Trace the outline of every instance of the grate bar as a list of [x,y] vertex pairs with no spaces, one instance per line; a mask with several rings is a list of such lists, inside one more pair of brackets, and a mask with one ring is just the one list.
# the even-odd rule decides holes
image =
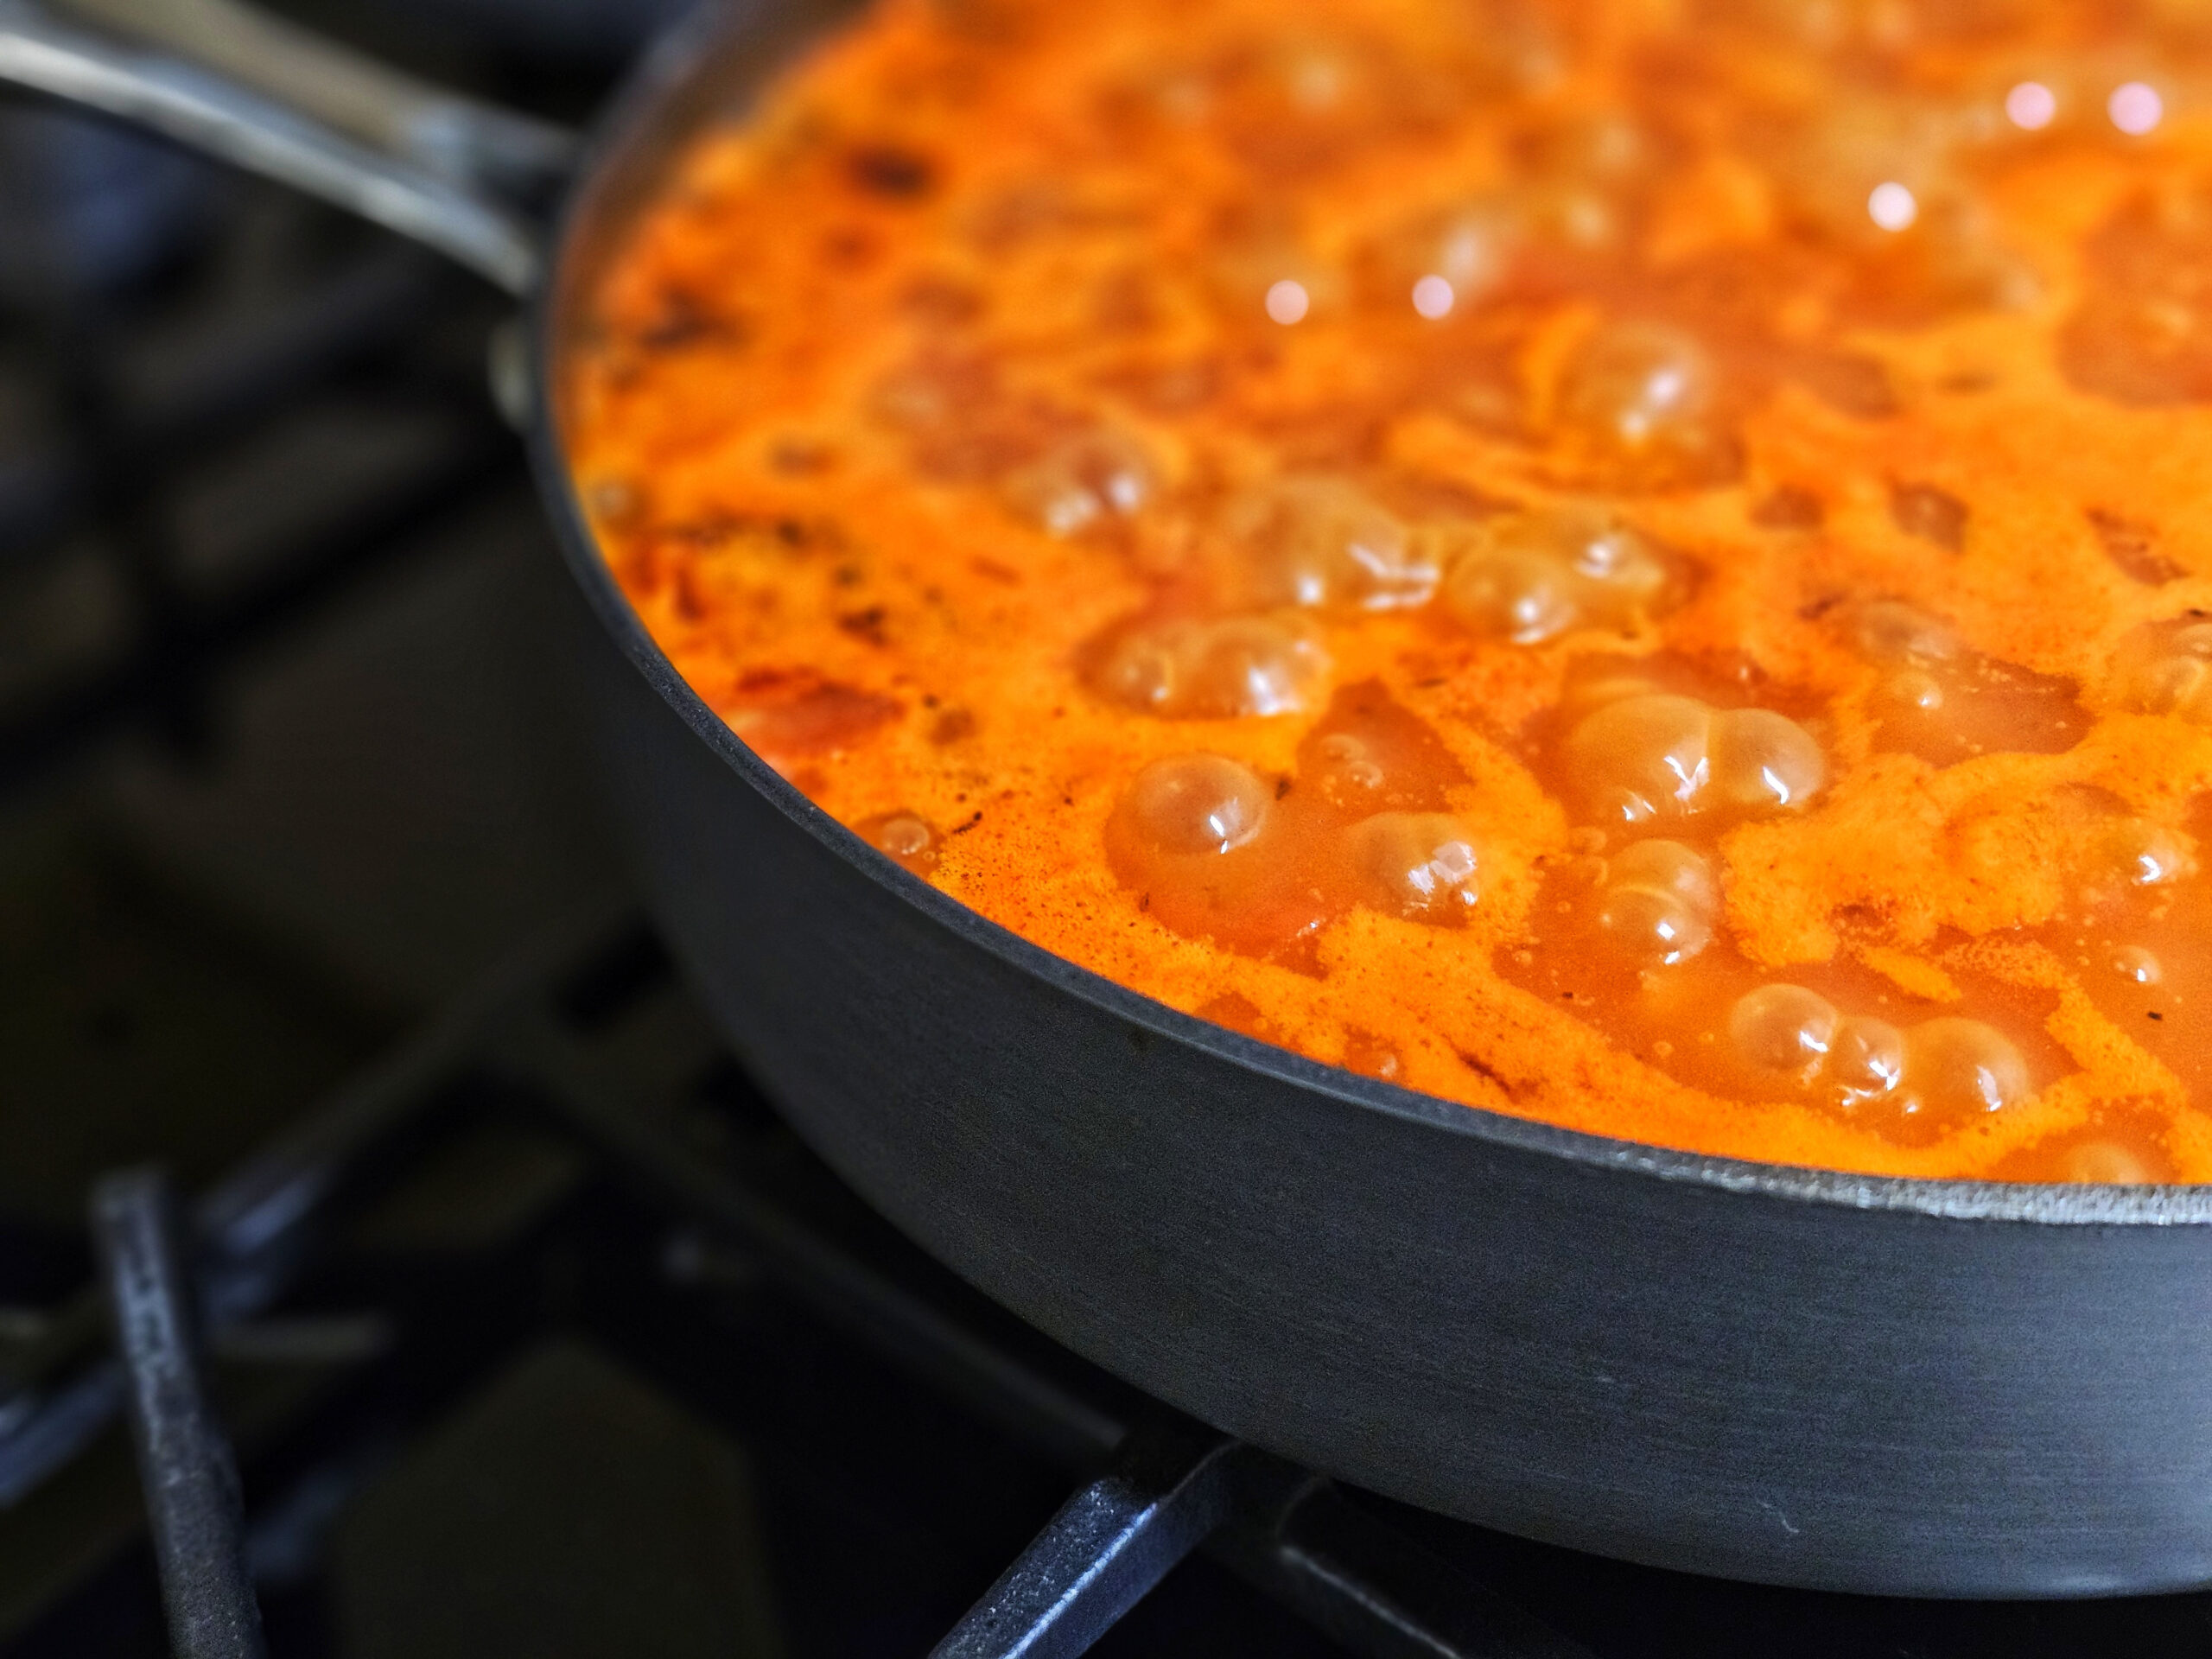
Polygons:
[[1113,1471],[1078,1491],[933,1653],[932,1659],[1071,1659],[1084,1652],[1227,1518],[1235,1498],[1237,1471],[1249,1454],[1237,1443],[1180,1428],[1135,1433]]
[[241,1503],[236,1463],[206,1399],[200,1375],[189,1278],[178,1244],[178,1206],[166,1176],[149,1169],[106,1176],[93,1190],[91,1220],[106,1279],[119,1349],[129,1370],[128,1408],[174,1649],[181,1659],[260,1659],[265,1653],[257,1606],[244,1560]]
[[[894,1282],[869,1256],[845,1252],[807,1217],[668,1135],[640,1100],[605,1077],[588,1050],[551,1027],[515,1023],[512,1076],[588,1146],[632,1173],[658,1201],[689,1213],[709,1234],[683,1243],[684,1278],[707,1280],[733,1244],[820,1315],[1058,1457],[1092,1467],[1116,1446],[1143,1445],[1119,1427],[1128,1419],[1027,1368],[957,1314]],[[1441,1563],[1387,1523],[1350,1503],[1332,1482],[1313,1478],[1249,1446],[1237,1446],[1238,1474],[1230,1510],[1176,1554],[1198,1546],[1370,1659],[1588,1659],[1587,1653],[1497,1592]],[[1107,1572],[1102,1554],[1128,1548],[1116,1526],[1130,1524],[1141,1503],[1120,1468],[1078,1492],[938,1654],[954,1659],[1017,1653],[1026,1659],[1081,1652],[1173,1564],[1171,1560],[1108,1617],[1089,1623],[1122,1567]],[[954,1641],[984,1642],[974,1622],[1027,1571],[1033,1592],[1083,1574],[1087,1562],[1106,1575],[1065,1611],[1031,1608],[1043,1622],[1015,1630],[1016,1645],[955,1647]]]
[[[670,1109],[713,1046],[707,1033],[655,1027],[644,1065],[579,1007],[563,968],[582,960],[594,982],[627,961],[633,928],[597,914],[575,920],[488,979],[372,1071],[206,1193],[190,1212],[200,1318],[219,1330],[267,1309],[304,1270],[335,1224],[450,1121],[458,1079],[473,1076],[509,1107],[535,1108],[595,1152],[654,1203],[690,1220],[667,1270],[702,1288],[764,1278],[822,1319],[1057,1460],[1089,1473],[1112,1459],[1108,1474],[1081,1489],[941,1646],[940,1659],[1053,1659],[1083,1653],[1194,1549],[1203,1551],[1368,1659],[1589,1659],[1475,1572],[1442,1561],[1377,1510],[1304,1470],[1126,1398],[1109,1379],[1047,1363],[997,1311],[904,1261],[887,1230],[879,1239],[823,1202],[828,1196],[748,1158],[702,1157]],[[19,1495],[75,1452],[120,1404],[132,1409],[168,1588],[172,1537],[146,1427],[146,1370],[103,1357],[96,1344],[106,1310],[97,1291],[63,1308],[0,1399],[0,1503]],[[200,1409],[198,1452],[227,1465],[228,1452]],[[227,1580],[250,1611],[231,1511]],[[188,1647],[188,1656],[258,1652],[257,1647]],[[126,1191],[143,1176],[103,1185],[101,1204]],[[105,1262],[123,1262],[99,1217]],[[654,982],[653,1007],[671,988]]]
[[[289,1288],[350,1198],[376,1190],[439,1112],[448,1084],[467,1071],[494,1025],[526,1001],[556,963],[602,951],[632,926],[627,915],[596,909],[562,924],[494,972],[211,1189],[193,1207],[190,1230],[198,1242],[198,1276],[207,1323],[219,1329],[263,1312]],[[77,1455],[105,1426],[124,1397],[121,1370],[100,1356],[100,1336],[107,1317],[102,1293],[95,1287],[62,1306],[45,1337],[0,1378],[0,1510],[19,1503]]]
[[0,797],[80,755],[86,745],[116,728],[171,707],[177,687],[213,672],[242,649],[340,594],[362,575],[420,549],[431,530],[517,476],[512,437],[486,417],[470,437],[374,507],[265,558],[266,573],[245,590],[218,603],[175,607],[116,664],[39,692],[25,713],[0,724]]
[[789,1287],[820,1315],[896,1362],[934,1381],[1058,1456],[1096,1466],[1127,1439],[1127,1421],[1116,1411],[1024,1363],[989,1338],[906,1287],[862,1254],[849,1249],[773,1198],[709,1166],[657,1128],[604,1079],[585,1051],[543,1027],[518,1040],[513,1059],[516,1077],[534,1090],[550,1118],[632,1176],[661,1203],[677,1208],[732,1243],[741,1243],[776,1281]]
[[1356,1503],[1333,1481],[1309,1476],[1270,1515],[1238,1516],[1218,1535],[1211,1548],[1226,1564],[1370,1659],[1592,1659],[1589,1652],[1472,1575],[1448,1565],[1385,1520]]

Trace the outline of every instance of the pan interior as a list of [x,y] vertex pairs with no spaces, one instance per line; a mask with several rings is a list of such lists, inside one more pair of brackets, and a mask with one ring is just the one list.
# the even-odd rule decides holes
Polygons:
[[603,123],[561,224],[552,278],[539,302],[536,331],[536,385],[542,390],[532,443],[568,560],[593,607],[632,660],[695,732],[791,818],[863,873],[987,949],[1168,1038],[1224,1052],[1253,1068],[1364,1106],[1434,1126],[1662,1179],[1859,1210],[1900,1211],[1946,1218],[2066,1224],[2212,1224],[2212,1186],[2019,1183],[1883,1176],[1758,1163],[1617,1140],[1433,1099],[1229,1032],[1104,980],[1013,935],[895,866],[815,806],[744,746],[672,669],[610,576],[576,499],[566,461],[565,365],[601,338],[594,302],[603,276],[691,141],[718,124],[745,120],[761,89],[814,42],[865,10],[868,0],[809,0],[772,4],[708,5],[650,53]]
[[541,384],[556,439],[566,435],[563,367],[571,352],[588,348],[598,334],[591,302],[605,270],[691,140],[716,124],[743,120],[761,89],[811,43],[865,10],[864,0],[742,0],[737,4],[705,4],[652,48],[602,121],[561,222],[555,268],[540,315]]

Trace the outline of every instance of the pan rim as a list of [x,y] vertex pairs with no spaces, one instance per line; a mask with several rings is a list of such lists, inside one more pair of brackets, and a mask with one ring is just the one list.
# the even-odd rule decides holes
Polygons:
[[766,9],[757,3],[702,7],[650,50],[597,123],[551,229],[549,274],[531,300],[528,321],[530,393],[525,442],[539,493],[569,575],[632,667],[721,761],[819,846],[971,946],[1141,1029],[1350,1106],[1583,1166],[1733,1195],[1951,1221],[2095,1227],[2212,1226],[2212,1184],[2018,1183],[1851,1173],[1689,1152],[1578,1130],[1434,1096],[1318,1061],[1184,1013],[1030,942],[903,868],[809,799],[746,745],[672,666],[616,583],[584,513],[558,429],[557,391],[547,374],[561,347],[561,321],[578,277],[573,251],[593,215],[635,213],[638,201],[607,205],[609,175],[682,124],[669,117],[671,95],[698,82]]

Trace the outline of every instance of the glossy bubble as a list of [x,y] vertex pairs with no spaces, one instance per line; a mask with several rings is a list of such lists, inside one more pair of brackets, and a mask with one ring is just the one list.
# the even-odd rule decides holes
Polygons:
[[2130,818],[2113,826],[2106,841],[2115,873],[2133,887],[2161,887],[2182,879],[2195,872],[2196,861],[2192,842],[2183,833],[2148,820]]
[[1711,863],[1704,855],[1680,842],[1659,838],[1634,842],[1607,859],[1606,879],[1610,883],[1646,887],[1675,893],[1709,913],[1718,911],[1720,892]]
[[1823,1071],[1824,1077],[1840,1103],[1849,1109],[1886,1096],[1897,1089],[1905,1070],[1907,1046],[1904,1033],[1885,1021],[1862,1016],[1843,1019],[1835,1030]]
[[1907,1033],[1904,1091],[1910,1099],[1908,1109],[1936,1120],[1947,1121],[2002,1109],[2027,1097],[2031,1091],[2028,1066],[2017,1048],[1991,1025],[1966,1018],[1943,1017],[1916,1026]]
[[1607,942],[1630,960],[1653,966],[1671,965],[1698,955],[1711,941],[1711,920],[1678,896],[1662,890],[1634,887],[1616,887],[1606,889],[1597,918]]
[[1630,823],[1687,817],[1700,810],[1711,777],[1709,750],[1713,710],[1696,699],[1665,693],[1632,695],[1600,706],[1577,726],[1567,743],[1565,760],[1572,782],[1600,817]]
[[1599,895],[1598,925],[1607,943],[1633,961],[1658,965],[1674,964],[1698,955],[1710,942],[1719,904],[1719,887],[1708,860],[1691,848],[1669,840],[1637,842],[1606,861]]
[[1064,440],[1034,461],[1008,474],[1004,486],[1006,495],[1017,510],[1052,537],[1071,537],[1109,521],[1134,516],[1152,499],[1158,484],[1151,460],[1141,446],[1122,435],[1101,430]]
[[1826,759],[1818,743],[1797,723],[1769,709],[1748,709],[1719,712],[1712,721],[1712,791],[1721,804],[1742,810],[1760,812],[1799,808],[1824,786],[1827,779]]
[[1351,733],[1338,732],[1321,737],[1315,747],[1319,763],[1318,781],[1326,799],[1339,806],[1352,804],[1378,796],[1389,781],[1387,772],[1369,741]]
[[866,819],[855,825],[855,830],[878,849],[914,873],[926,876],[936,868],[942,848],[940,839],[930,824],[917,814],[899,810]]
[[1943,686],[1934,676],[1917,669],[1908,669],[1895,674],[1884,683],[1881,692],[1886,701],[1897,707],[1930,714],[1942,709],[1946,700]]
[[1727,1028],[1738,1055],[1747,1064],[1764,1071],[1809,1080],[1831,1052],[1840,1023],[1838,1011],[1827,1000],[1802,987],[1783,983],[1760,987],[1740,998],[1731,1010]]
[[1130,628],[1114,639],[1099,660],[1091,678],[1096,690],[1115,701],[1160,714],[1182,713],[1186,643],[1201,626],[1189,621],[1171,621]]
[[[1573,728],[1563,753],[1570,785],[1599,819],[1635,823],[1716,812],[1756,816],[1801,809],[1826,785],[1827,763],[1818,742],[1797,723],[1769,709],[1717,710],[1693,697],[1635,689],[1632,682],[1623,682],[1624,694],[1601,703]],[[1594,692],[1586,687],[1585,701],[1594,700]]]
[[1471,909],[1478,899],[1477,848],[1468,826],[1452,815],[1437,813],[1383,812],[1362,820],[1347,833],[1348,850],[1366,895],[1381,909],[1412,919],[1446,920]]
[[1427,271],[1448,284],[1456,299],[1465,300],[1496,284],[1503,275],[1521,234],[1512,210],[1502,205],[1485,204],[1470,207],[1448,216],[1435,228],[1426,250]]
[[2212,724],[2212,623],[2190,625],[2139,645],[2123,670],[2123,699],[2127,708],[2143,712],[2173,715],[2201,724]]
[[1242,550],[1257,594],[1264,602],[1341,610],[1382,610],[1422,606],[1433,595],[1440,574],[1435,561],[1396,518],[1351,481],[1319,474],[1283,478],[1237,499],[1224,515],[1223,528]]
[[1532,176],[1519,193],[1521,209],[1532,235],[1579,250],[1598,251],[1618,245],[1630,226],[1637,205],[1640,176],[1647,173],[1656,155],[1646,134],[1630,114],[1618,109],[1547,122],[1528,133],[1521,143],[1521,157]]
[[1380,296],[1394,301],[1409,296],[1414,309],[1422,316],[1436,321],[1480,298],[1503,281],[1523,235],[1518,214],[1510,204],[1501,200],[1479,202],[1421,217],[1381,238],[1373,251]]
[[1557,558],[1524,548],[1493,545],[1476,549],[1453,563],[1446,582],[1443,596],[1446,609],[1458,620],[1475,632],[1524,645],[1539,643],[1567,631],[1582,620],[1573,575]]
[[1701,418],[1713,399],[1713,371],[1705,350],[1688,334],[1656,323],[1622,323],[1605,327],[1586,341],[1573,359],[1560,392],[1564,416],[1630,448],[1663,441],[1669,432]]
[[1446,580],[1443,601],[1454,618],[1474,632],[1523,644],[1539,643],[1580,624],[1615,625],[1628,620],[1658,597],[1669,577],[1666,563],[1647,539],[1601,511],[1573,505],[1505,515],[1466,530]]
[[2196,658],[2175,655],[2157,658],[2139,668],[2131,688],[2133,705],[2144,712],[2174,715],[2198,723],[2212,723],[2212,664]]
[[1726,435],[1719,425],[1717,372],[1708,353],[1693,335],[1656,322],[1627,321],[1607,324],[1592,334],[1569,359],[1558,388],[1557,411],[1560,422],[1596,454],[1618,461],[1622,482],[1656,483],[1710,470],[1725,449]]
[[2202,659],[2188,656],[2172,655],[2153,659],[2139,670],[2133,690],[2135,705],[2147,713],[2177,713],[2192,719],[2201,718],[2208,704],[2207,690],[2212,683],[2212,667]]
[[1326,694],[1332,664],[1319,632],[1308,618],[1293,615],[1161,620],[1128,629],[1117,635],[1099,658],[1092,677],[1101,693],[1116,701],[1171,718],[1224,718],[1276,715],[1314,707]]
[[1156,761],[1136,774],[1117,810],[1141,845],[1151,852],[1182,855],[1225,853],[1252,840],[1264,826],[1274,793],[1264,779],[1243,764],[1220,755],[1198,753]]
[[1542,524],[1563,549],[1573,569],[1599,594],[1621,605],[1647,603],[1655,599],[1668,581],[1667,564],[1645,537],[1605,514],[1569,508],[1544,515]]
[[921,820],[910,815],[899,815],[888,819],[877,833],[877,846],[893,857],[911,857],[925,850],[933,839],[926,824]]
[[2115,952],[2111,962],[2112,969],[2122,978],[2134,983],[2148,986],[2158,983],[2164,977],[2163,965],[2154,953],[2141,946],[2121,947]]

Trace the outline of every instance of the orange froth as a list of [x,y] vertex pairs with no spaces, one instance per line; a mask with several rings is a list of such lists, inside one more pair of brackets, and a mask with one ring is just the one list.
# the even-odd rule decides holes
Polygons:
[[[2101,7],[1320,0],[1290,10],[1252,0],[887,0],[791,72],[751,118],[702,137],[640,217],[563,386],[568,441],[611,567],[674,664],[735,731],[829,810],[919,874],[1031,941],[1162,1001],[1314,1057],[1469,1104],[1661,1145],[1848,1170],[2018,1179],[2212,1180],[2212,874],[2198,855],[2212,806],[2212,38],[2181,16]],[[2104,99],[2128,79],[2167,89],[2155,130],[2116,131]],[[2004,113],[2020,81],[2049,86],[2057,116],[2030,132]]]

